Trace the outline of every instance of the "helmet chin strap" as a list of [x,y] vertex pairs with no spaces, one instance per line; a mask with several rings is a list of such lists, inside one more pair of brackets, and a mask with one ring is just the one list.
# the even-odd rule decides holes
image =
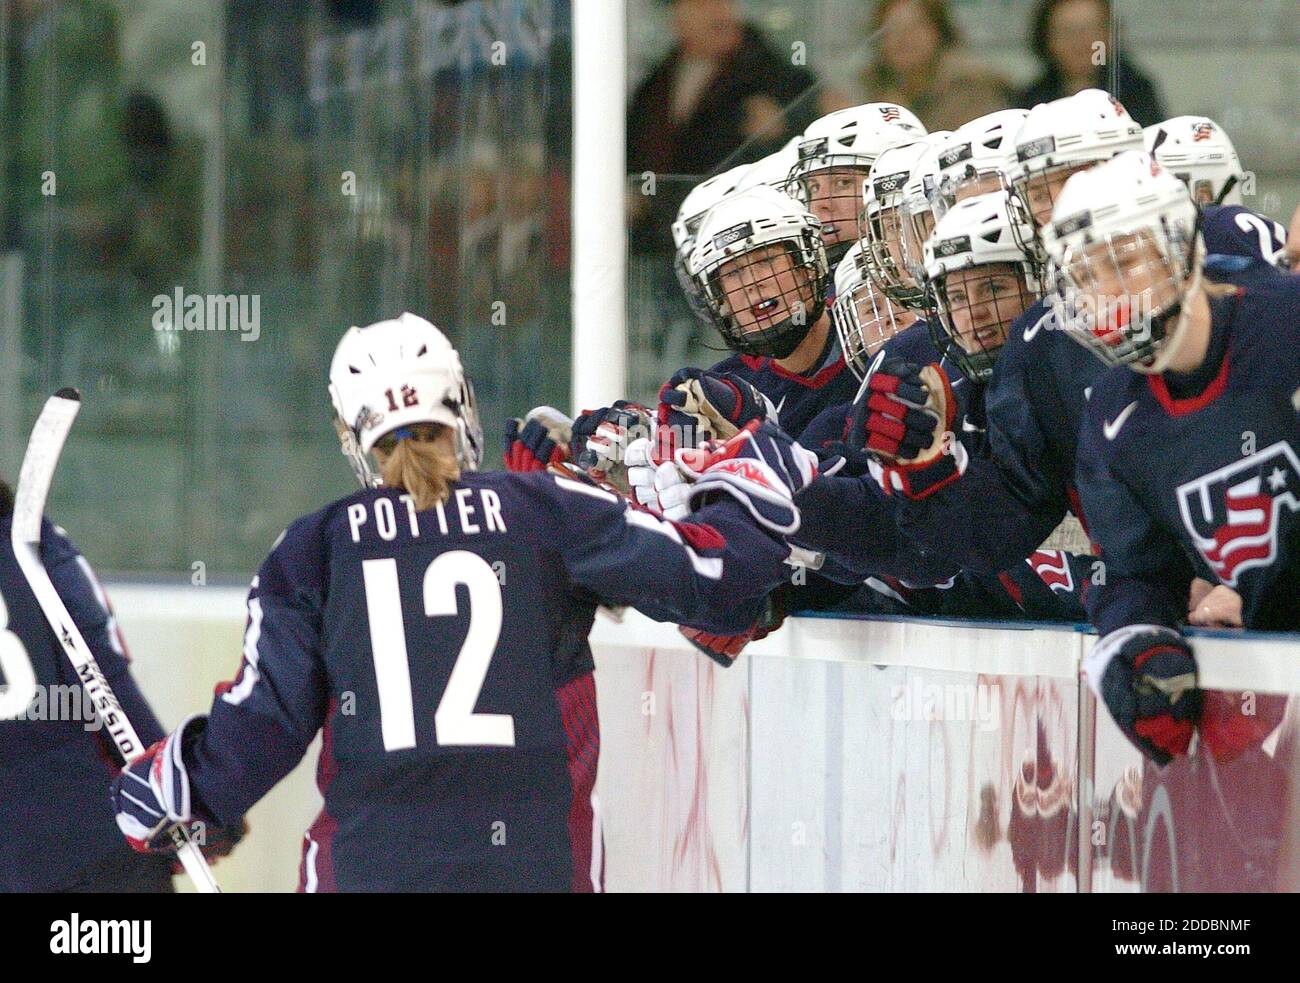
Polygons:
[[1155,375],[1164,373],[1178,354],[1186,339],[1187,327],[1190,317],[1190,306],[1185,302],[1200,289],[1202,282],[1203,241],[1198,234],[1193,250],[1192,272],[1188,285],[1179,300],[1177,319],[1167,333],[1155,356],[1149,365],[1135,364],[1131,367],[1142,374]]

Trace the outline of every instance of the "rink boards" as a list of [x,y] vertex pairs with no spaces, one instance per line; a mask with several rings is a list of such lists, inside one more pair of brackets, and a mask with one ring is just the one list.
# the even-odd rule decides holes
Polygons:
[[[1300,673],[1300,637],[1197,637],[1203,684],[1244,737],[1232,760],[1217,760],[1203,749],[1162,772],[1144,765],[1078,681],[1077,666],[1092,637],[1066,625],[1032,629],[1017,626],[801,617],[751,647],[737,665],[725,671],[691,649],[674,628],[628,612],[620,624],[601,615],[593,633],[603,744],[598,794],[604,823],[609,890],[912,890],[1026,891],[1265,890],[1300,888],[1300,791],[1295,754]],[[144,688],[168,726],[210,702],[212,686],[238,667],[243,590],[117,584],[110,588]],[[301,834],[318,810],[313,749],[299,768],[250,813],[251,837],[218,871],[228,890],[290,890],[296,885]]]

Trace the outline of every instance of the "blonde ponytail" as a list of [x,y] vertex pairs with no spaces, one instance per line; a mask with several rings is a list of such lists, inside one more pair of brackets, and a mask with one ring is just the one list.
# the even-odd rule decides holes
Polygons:
[[389,434],[376,443],[376,454],[384,487],[403,489],[411,495],[418,511],[424,511],[446,501],[450,494],[449,483],[459,480],[462,474],[447,427],[431,424],[420,424],[408,428],[414,435],[398,441]]

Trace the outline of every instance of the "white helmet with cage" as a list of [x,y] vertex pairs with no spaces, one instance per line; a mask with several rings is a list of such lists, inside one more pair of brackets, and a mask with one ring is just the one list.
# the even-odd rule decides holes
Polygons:
[[672,225],[672,233],[675,247],[679,253],[688,253],[692,247],[694,234],[708,209],[735,190],[752,165],[741,164],[722,173],[702,180],[692,188],[679,208],[676,219]]
[[936,347],[972,381],[983,382],[991,376],[997,354],[1005,342],[1012,323],[1042,295],[1039,263],[1019,245],[1029,229],[1013,227],[1024,220],[1012,206],[1009,193],[1004,189],[957,201],[939,221],[925,245],[925,272],[929,289],[928,302],[929,325]]
[[1014,159],[1016,138],[1029,114],[1027,109],[1008,109],[994,112],[965,123],[954,132],[939,152],[941,191],[949,203],[998,190],[1005,185],[1008,162]]
[[1057,274],[1057,320],[1068,333],[1108,364],[1121,364],[1146,373],[1163,372],[1181,344],[1186,317],[1185,298],[1199,286],[1204,249],[1198,226],[1199,212],[1186,186],[1146,152],[1130,152],[1070,178],[1061,192],[1050,224],[1044,230],[1044,240]]
[[697,286],[687,270],[689,256],[694,247],[695,234],[707,211],[734,190],[752,165],[743,164],[699,183],[690,191],[680,207],[672,228],[675,247],[674,267],[679,283],[694,314],[706,324],[711,323],[711,317]]
[[1015,138],[1015,159],[1009,166],[1008,181],[1035,228],[1040,228],[1048,221],[1059,189],[1072,173],[1126,151],[1143,149],[1141,128],[1118,99],[1103,90],[1094,88],[1036,106],[1029,112]]
[[862,244],[854,242],[835,270],[835,299],[832,306],[832,318],[846,363],[858,380],[864,379],[870,361],[877,351],[891,338],[916,322],[917,314],[894,304],[876,288],[867,275],[862,262]]
[[444,334],[430,322],[408,312],[395,319],[380,321],[364,327],[351,327],[339,342],[331,364],[329,388],[345,453],[363,487],[375,487],[381,482],[368,456],[381,438],[419,423],[437,424],[450,428],[456,436],[456,452],[462,469],[473,470],[482,462],[483,440],[472,387],[464,374],[458,354]]
[[862,258],[867,272],[877,287],[896,303],[906,307],[919,308],[924,298],[924,289],[908,266],[907,257],[903,252],[905,191],[914,169],[926,153],[947,137],[948,133],[936,133],[914,142],[885,150],[877,159],[863,187],[863,208],[859,220],[859,237],[863,244]]
[[824,312],[829,275],[819,220],[797,200],[771,187],[761,186],[732,194],[709,210],[697,233],[695,248],[689,259],[688,271],[703,295],[714,323],[731,349],[744,354],[785,358],[795,350]]
[[1186,184],[1197,204],[1242,205],[1243,170],[1233,143],[1224,130],[1210,118],[1202,116],[1179,116],[1144,129],[1145,148],[1163,166]]
[[890,147],[912,141],[926,134],[926,128],[912,112],[894,103],[870,103],[833,112],[813,122],[802,134],[798,147],[798,156],[788,176],[787,192],[800,200],[823,220],[823,236],[831,264],[838,262],[855,238],[855,223],[860,204],[861,183],[879,154]]

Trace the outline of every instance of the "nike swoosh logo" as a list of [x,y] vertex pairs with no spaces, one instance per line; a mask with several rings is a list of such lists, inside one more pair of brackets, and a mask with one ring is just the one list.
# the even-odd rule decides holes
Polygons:
[[785,402],[788,397],[788,394],[783,395],[780,401],[776,406],[776,412],[778,416],[782,410]]
[[1108,441],[1113,441],[1127,419],[1137,407],[1137,400],[1128,404],[1115,420],[1107,422],[1103,425],[1103,433]]
[[1031,342],[1047,321],[1053,316],[1050,311],[1041,316],[1034,324],[1025,329],[1023,336],[1025,342]]

